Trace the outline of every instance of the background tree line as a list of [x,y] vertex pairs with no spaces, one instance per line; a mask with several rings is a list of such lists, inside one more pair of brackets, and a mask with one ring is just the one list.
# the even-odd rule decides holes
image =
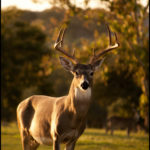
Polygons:
[[[56,7],[40,12],[23,11],[13,7],[2,11],[1,25],[2,27],[1,31],[2,77],[1,91],[2,109],[2,121],[11,121],[16,119],[16,107],[20,101],[34,94],[38,94],[54,96],[61,96],[67,94],[71,81],[72,77],[68,72],[64,71],[59,62],[58,58],[59,54],[54,50],[53,46],[59,30],[62,24],[68,26],[67,32],[65,38],[65,49],[71,53],[74,47],[76,50],[76,57],[80,59],[81,62],[87,62],[92,53],[92,49],[99,50],[104,49],[108,44],[108,38],[106,24],[109,24],[112,31],[117,33],[119,39],[120,45],[119,49],[115,50],[107,55],[105,60],[100,70],[95,75],[93,94],[93,102],[90,108],[88,116],[88,127],[103,127],[105,120],[108,116],[114,115],[126,117],[134,116],[134,110],[139,111],[141,116],[145,121],[145,124],[148,128],[149,96],[149,74],[148,70],[149,66],[149,47],[148,43],[149,38],[148,31],[148,14],[147,10],[148,6],[144,7],[137,1],[133,0],[129,2],[116,0],[117,1],[111,1],[107,0],[109,10],[99,9],[89,9],[91,8],[82,9],[77,7],[68,1],[57,0],[61,7]],[[84,4],[87,5],[88,1]]]

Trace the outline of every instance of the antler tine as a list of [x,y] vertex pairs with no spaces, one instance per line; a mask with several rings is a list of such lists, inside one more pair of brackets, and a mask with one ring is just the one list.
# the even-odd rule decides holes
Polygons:
[[63,31],[62,30],[61,42],[60,44],[62,44],[59,46],[63,47],[63,41],[66,30],[66,29],[65,27]]
[[62,39],[60,40],[61,35],[62,33],[62,29],[60,30],[55,43],[54,48],[56,45],[56,44],[62,41]]
[[90,59],[90,63],[94,63],[99,57],[112,50],[119,47],[119,43],[118,40],[117,35],[118,34],[114,33],[115,37],[115,41],[116,41],[114,45],[112,45],[112,41],[111,32],[109,26],[107,25],[108,32],[109,36],[109,45],[107,49],[106,47],[106,49],[102,51],[97,54],[94,55],[96,56],[94,56]]
[[72,56],[75,57],[75,47],[73,50]]
[[76,64],[78,63],[77,59],[73,56],[75,55],[71,55],[66,52],[63,48],[63,41],[66,30],[66,28],[62,29],[60,29],[58,36],[54,45],[54,48],[58,51],[62,53],[69,58]]
[[93,47],[93,56],[95,56],[95,49]]
[[118,38],[116,33],[114,32],[116,43],[117,41],[118,47],[120,45],[118,41]]
[[108,25],[106,25],[108,31],[109,39],[109,45],[112,45],[111,33],[110,29]]

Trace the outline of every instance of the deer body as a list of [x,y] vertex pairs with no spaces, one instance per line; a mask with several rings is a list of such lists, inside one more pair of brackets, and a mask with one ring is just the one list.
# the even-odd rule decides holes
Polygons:
[[[80,81],[78,86],[77,82],[76,84],[77,80],[74,78],[72,82],[70,90],[68,95],[66,96],[61,97],[57,98],[45,96],[36,95],[29,98],[20,103],[18,107],[17,112],[18,121],[20,125],[20,129],[25,131],[20,131],[23,132],[27,132],[29,140],[32,137],[37,143],[42,144],[50,145],[53,141],[59,141],[59,143],[63,142],[64,143],[72,143],[76,142],[77,138],[81,135],[85,128],[86,124],[86,116],[91,100],[91,88],[92,82],[88,81],[85,82],[90,82],[89,87],[85,90],[80,88]],[[86,67],[88,72],[90,68],[90,66],[89,65],[89,69],[88,67]],[[85,75],[83,76],[86,76],[86,69],[84,69]],[[26,122],[26,124],[23,123]]]
[[[61,97],[52,97],[39,95],[35,95],[28,98],[20,103],[17,108],[17,119],[21,137],[23,150],[36,150],[39,145],[42,144],[51,145],[49,144],[53,143],[53,150],[60,150],[60,143],[66,143],[66,150],[74,150],[75,144],[77,140],[83,132],[86,126],[87,113],[91,102],[91,94],[93,78],[93,74],[99,67],[103,61],[103,59],[98,60],[99,56],[106,52],[118,47],[118,44],[112,45],[110,41],[111,46],[103,52],[93,56],[89,64],[82,64],[78,63],[75,57],[70,55],[64,51],[62,47],[64,34],[65,30],[61,30],[55,44],[55,49],[59,51],[65,55],[73,61],[71,61],[63,57],[60,57],[60,61],[62,66],[68,71],[72,73],[74,77],[72,82],[70,88],[68,95]],[[111,37],[109,37],[109,38],[111,42]]]
[[127,135],[129,136],[131,131],[137,131],[137,128],[136,128],[138,124],[138,122],[137,118],[132,117],[130,118],[119,117],[117,116],[114,116],[110,117],[107,121],[106,130],[106,134],[109,130],[111,131],[111,135],[113,135],[114,130],[117,129],[127,129]]

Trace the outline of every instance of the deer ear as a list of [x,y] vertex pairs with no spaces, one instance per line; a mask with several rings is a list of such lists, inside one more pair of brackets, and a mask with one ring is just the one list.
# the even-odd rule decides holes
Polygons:
[[98,70],[98,69],[101,65],[103,62],[105,58],[104,58],[102,59],[101,59],[93,63],[92,65],[94,69],[94,71]]
[[60,58],[60,62],[63,67],[68,71],[72,71],[73,69],[73,63],[69,60],[63,57],[58,57]]

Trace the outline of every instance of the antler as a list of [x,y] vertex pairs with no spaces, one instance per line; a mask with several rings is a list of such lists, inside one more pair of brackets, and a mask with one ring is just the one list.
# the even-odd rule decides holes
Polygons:
[[63,48],[63,43],[64,35],[66,31],[66,28],[62,29],[60,29],[57,39],[54,45],[54,48],[58,51],[62,53],[69,58],[76,64],[78,63],[78,62],[74,55],[74,51],[73,50],[73,55],[68,54]]
[[120,46],[119,45],[118,39],[116,33],[114,33],[116,42],[113,46],[112,44],[111,33],[109,26],[107,25],[108,32],[109,36],[109,45],[107,49],[103,50],[104,51],[97,53],[99,54],[95,54],[95,50],[93,48],[93,55],[91,59],[90,58],[90,63],[94,63],[97,59],[98,60],[99,57],[112,50]]

